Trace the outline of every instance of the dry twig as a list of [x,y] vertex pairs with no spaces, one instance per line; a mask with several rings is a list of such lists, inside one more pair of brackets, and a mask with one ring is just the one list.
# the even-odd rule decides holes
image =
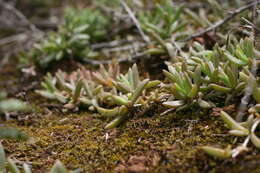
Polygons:
[[[125,58],[121,58],[117,59],[117,62],[121,63],[124,62],[131,62],[135,60],[139,59],[147,55],[147,52],[140,52],[142,53],[138,53],[135,55],[127,58],[123,57]],[[84,62],[90,64],[90,65],[99,66],[101,64],[109,64],[113,61],[111,60],[95,60],[87,58],[83,59]]]
[[[16,22],[12,21],[13,29],[14,27],[17,32],[17,26],[18,22],[23,24],[24,26],[28,26],[29,29],[27,29],[23,32],[21,33],[17,33],[13,35],[5,37],[0,39],[0,46],[2,53],[3,51],[7,60],[11,55],[17,54],[21,49],[25,49],[31,47],[34,41],[42,37],[43,36],[43,32],[39,29],[32,23],[27,18],[24,14],[8,2],[4,2],[3,0],[0,0],[0,7],[6,11],[10,12],[20,20]],[[8,17],[5,16],[7,21],[8,21]],[[8,53],[8,52],[12,52],[13,53]]]
[[0,1],[0,5],[6,9],[13,12],[13,13],[25,23],[28,25],[33,32],[41,32],[35,25],[31,23],[23,13],[13,6],[7,3],[5,3],[1,0]]
[[148,36],[146,36],[141,27],[139,22],[131,10],[128,6],[124,1],[125,0],[120,0],[120,1],[122,5],[125,9],[129,15],[131,19],[132,19],[141,35],[143,39],[146,43],[150,43],[148,42],[150,41]]
[[222,20],[217,22],[213,25],[204,30],[194,34],[182,40],[184,42],[191,40],[195,38],[203,35],[209,32],[216,30],[216,29],[230,21],[232,19],[239,14],[253,7],[257,4],[259,0],[257,0],[253,2],[239,8],[230,13],[227,17]]

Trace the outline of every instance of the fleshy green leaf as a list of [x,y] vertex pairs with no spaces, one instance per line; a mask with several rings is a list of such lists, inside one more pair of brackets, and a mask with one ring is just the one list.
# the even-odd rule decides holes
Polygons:
[[73,95],[72,102],[75,103],[77,102],[81,92],[81,90],[83,87],[83,82],[81,78],[77,83],[76,86],[75,90]]
[[229,116],[226,112],[222,111],[221,112],[221,116],[222,120],[226,123],[231,130],[239,130],[244,132],[245,133],[249,134],[249,133],[248,129],[245,128],[238,123]]
[[26,104],[19,100],[15,99],[8,99],[6,100],[0,101],[0,112],[5,112],[20,111],[24,111],[28,109],[28,106]]
[[6,161],[6,157],[4,149],[1,143],[0,144],[0,173],[4,173]]
[[7,165],[8,170],[12,173],[20,173],[19,169],[18,168],[12,159],[8,158],[7,161],[8,164]]
[[153,80],[155,81],[151,81],[146,84],[145,89],[153,88],[153,87],[157,86],[162,82],[158,80]]
[[109,129],[114,128],[118,126],[127,119],[128,116],[126,115],[129,113],[127,108],[125,106],[121,106],[123,107],[120,107],[119,114],[115,119],[105,126],[105,129]]
[[225,149],[223,149],[207,146],[205,146],[201,148],[205,151],[205,152],[211,156],[223,159],[231,158],[232,154],[230,149],[229,148]]
[[134,87],[137,87],[139,83],[140,82],[138,69],[136,64],[134,64],[132,68],[133,80]]
[[211,104],[208,102],[204,100],[200,99],[198,99],[198,103],[201,108],[208,109],[213,107],[212,104]]
[[144,81],[140,82],[136,89],[135,90],[131,99],[131,103],[134,104],[135,104],[135,103],[138,99],[140,95],[141,95],[143,90],[144,90],[146,85],[149,81],[149,79],[145,79]]
[[98,106],[96,106],[97,111],[103,116],[108,117],[110,117],[118,115],[119,111],[119,107],[117,107],[113,109],[108,109],[102,108]]
[[238,59],[229,53],[225,52],[222,54],[224,54],[224,58],[225,57],[230,61],[233,63],[238,65],[241,66],[247,65],[247,63],[239,59]]
[[58,160],[57,160],[51,170],[50,173],[68,173],[67,169],[65,167],[62,163],[63,162],[61,162]]
[[169,108],[177,108],[184,105],[186,103],[182,100],[178,100],[176,101],[169,101],[163,102],[163,105]]
[[250,137],[250,138],[252,142],[256,147],[260,149],[260,139],[256,136],[254,132],[251,132]]
[[112,96],[116,104],[121,106],[122,105],[128,105],[129,103],[130,102],[126,99],[122,97],[118,96]]
[[28,138],[27,134],[15,128],[9,127],[0,127],[0,139],[6,139],[21,140],[27,140]]
[[210,84],[209,86],[213,88],[215,90],[221,92],[228,93],[233,89],[225,87],[215,84]]
[[29,164],[28,166],[25,162],[23,165],[24,173],[32,173],[31,168],[29,166]]
[[245,131],[237,130],[230,130],[229,132],[231,135],[241,137],[249,135],[248,134],[248,133],[243,132]]

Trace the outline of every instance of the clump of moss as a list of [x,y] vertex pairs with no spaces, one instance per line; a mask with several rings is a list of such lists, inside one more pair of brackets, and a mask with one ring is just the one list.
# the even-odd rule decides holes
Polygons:
[[[112,172],[120,165],[124,163],[129,164],[130,157],[135,156],[144,156],[157,153],[160,160],[155,166],[149,167],[150,171],[160,172],[174,170],[178,170],[182,172],[192,171],[193,172],[200,172],[208,169],[210,170],[214,169],[217,171],[226,167],[226,171],[235,167],[245,171],[247,167],[241,164],[244,160],[236,159],[236,165],[234,163],[227,167],[221,161],[212,159],[207,157],[195,146],[199,145],[214,144],[223,146],[231,142],[233,139],[217,136],[225,129],[222,123],[215,117],[209,117],[202,113],[201,114],[194,112],[190,121],[191,114],[186,112],[188,114],[169,114],[162,117],[157,114],[150,118],[144,117],[137,117],[127,122],[119,128],[108,130],[103,130],[103,119],[98,115],[94,118],[89,113],[74,114],[70,114],[65,117],[55,114],[51,116],[43,117],[39,119],[40,124],[36,124],[29,126],[23,126],[22,129],[35,139],[28,143],[24,142],[20,143],[5,141],[6,150],[19,160],[26,160],[32,163],[32,169],[42,171],[50,168],[56,159],[60,159],[69,169],[82,168],[82,172],[90,172],[103,171]],[[252,156],[246,159],[248,163],[253,161],[256,158]],[[259,169],[256,164],[253,169]],[[231,159],[226,161],[232,163]],[[205,165],[211,166],[207,169]],[[217,165],[223,165],[218,167]]]
[[[6,158],[6,155],[3,147],[1,143],[0,144],[0,171],[3,172],[14,172],[18,173],[20,172],[20,168],[17,165],[16,161],[10,158]],[[69,172],[62,163],[58,160],[57,160],[51,170],[50,173],[58,173],[56,172],[63,173],[67,173]],[[23,163],[22,167],[23,167],[22,171],[26,173],[31,173],[32,171],[30,167],[27,163]]]

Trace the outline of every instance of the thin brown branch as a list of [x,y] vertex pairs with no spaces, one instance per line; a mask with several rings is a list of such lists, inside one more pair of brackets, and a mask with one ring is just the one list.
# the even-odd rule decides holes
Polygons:
[[12,42],[17,42],[25,40],[27,37],[27,33],[18,33],[20,34],[9,36],[10,37],[6,37],[2,39],[0,39],[0,46],[7,44],[10,44]]
[[[147,55],[147,52],[140,52],[142,53],[138,53],[135,55],[127,58],[123,57],[125,58],[121,58],[117,59],[117,62],[120,63],[127,62],[131,62],[141,58]],[[112,63],[113,60],[94,60],[92,59],[87,58],[83,59],[84,62],[91,65],[95,66],[99,66],[101,64],[108,64]]]
[[215,30],[225,24],[231,20],[239,14],[253,7],[257,4],[259,0],[257,0],[253,2],[239,8],[230,13],[229,14],[227,17],[222,20],[217,22],[213,25],[204,30],[194,34],[182,40],[184,42],[191,40],[197,37],[199,37],[207,33]]
[[41,32],[35,25],[31,23],[23,13],[13,6],[0,0],[0,5],[6,9],[13,12],[13,13],[25,23],[26,23],[33,32]]
[[120,0],[120,2],[125,9],[129,15],[130,17],[133,21],[137,28],[140,33],[140,34],[145,42],[148,43],[149,43],[149,37],[146,36],[142,29],[138,20],[135,16],[133,12],[132,11],[124,1],[125,0]]
[[90,47],[94,50],[106,48],[111,48],[119,46],[126,43],[130,43],[131,42],[126,39],[122,39],[124,40],[114,40],[110,42],[103,42],[90,45],[92,46]]

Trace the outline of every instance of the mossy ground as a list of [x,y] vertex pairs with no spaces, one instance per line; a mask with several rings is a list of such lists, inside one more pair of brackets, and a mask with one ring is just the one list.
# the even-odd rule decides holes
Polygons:
[[[217,112],[213,113],[209,111],[205,112],[201,112],[195,108],[189,112],[184,112],[177,114],[171,113],[161,116],[159,111],[154,110],[141,117],[135,117],[118,128],[111,130],[104,130],[104,126],[109,120],[101,118],[99,115],[87,111],[83,111],[75,113],[63,113],[59,105],[51,104],[46,100],[34,94],[32,89],[27,89],[33,79],[26,78],[15,69],[11,69],[12,64],[1,70],[0,69],[1,78],[0,80],[1,86],[13,95],[22,97],[20,93],[25,92],[23,98],[35,106],[36,110],[34,113],[24,114],[18,116],[11,120],[7,121],[1,120],[1,124],[6,124],[17,127],[27,132],[31,138],[28,142],[2,141],[8,155],[20,161],[25,161],[31,164],[35,172],[44,172],[49,169],[56,159],[61,160],[70,169],[80,168],[85,172],[174,172],[260,172],[260,151],[250,145],[250,151],[240,155],[237,159],[222,160],[218,160],[208,156],[199,149],[199,146],[210,145],[224,147],[234,142],[234,138],[230,136],[226,135],[227,130],[218,116]],[[229,111],[234,112],[232,108]],[[38,86],[38,82],[34,88]]]

